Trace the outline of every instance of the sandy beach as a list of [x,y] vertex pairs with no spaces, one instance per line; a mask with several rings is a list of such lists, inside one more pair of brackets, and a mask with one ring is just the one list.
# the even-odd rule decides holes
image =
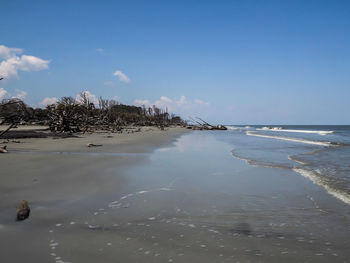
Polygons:
[[[8,153],[0,156],[1,177],[0,188],[0,231],[1,255],[5,262],[20,262],[25,259],[31,262],[48,262],[53,259],[50,255],[50,248],[47,244],[49,227],[57,222],[63,222],[69,216],[85,215],[92,212],[100,204],[101,200],[112,193],[116,193],[121,189],[125,179],[122,176],[123,170],[137,163],[145,161],[148,154],[158,147],[172,143],[179,136],[187,131],[182,128],[172,128],[162,131],[157,128],[147,127],[140,132],[117,134],[102,132],[81,135],[69,138],[46,138],[20,139],[5,141],[0,145],[7,145]],[[28,220],[21,222],[15,222],[16,207],[22,199],[28,200],[31,208],[31,215]],[[86,147],[90,143],[103,146],[95,147]],[[21,130],[33,129],[33,127],[20,127]],[[42,126],[35,129],[42,129]]]
[[[99,133],[82,135],[76,138],[54,139],[25,139],[18,143],[8,143],[9,153],[0,156],[1,172],[0,238],[1,246],[0,251],[4,262],[56,262],[222,262],[348,262],[349,207],[331,196],[323,189],[291,170],[253,166],[231,155],[232,146],[224,139],[233,137],[229,133],[201,131],[189,132],[182,128],[173,128],[163,131],[145,127],[141,133],[115,134]],[[21,222],[14,222],[16,206],[22,198],[28,200],[33,211],[30,218]],[[88,148],[87,143],[101,144],[104,146]]]

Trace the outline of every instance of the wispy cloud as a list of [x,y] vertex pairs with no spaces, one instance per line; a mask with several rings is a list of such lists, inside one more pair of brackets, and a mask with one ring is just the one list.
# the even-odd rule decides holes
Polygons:
[[97,48],[96,51],[101,54],[104,52],[104,49],[101,48]]
[[6,90],[2,88],[0,88],[0,100],[1,100],[8,94]]
[[185,105],[187,101],[186,102],[186,97],[185,96],[181,96],[179,100],[175,102],[177,103],[176,104],[180,106]]
[[24,100],[26,98],[27,94],[27,92],[23,90],[18,90],[17,88],[16,92],[17,90],[17,94],[14,96],[13,97],[13,98],[17,98],[21,100]]
[[129,77],[124,74],[124,73],[119,70],[118,70],[116,71],[115,71],[113,75],[117,77],[118,77],[119,81],[123,82],[128,83],[131,81]]
[[19,56],[24,50],[17,48],[10,48],[0,44],[0,57],[1,61],[0,66],[0,77],[9,78],[18,76],[18,71],[38,71],[47,69],[50,62],[49,60],[44,60],[40,58],[34,56],[24,55]]
[[16,56],[16,54],[24,52],[23,51],[23,49],[17,48],[10,48],[3,45],[0,45],[0,58],[3,59],[8,59],[12,57]]
[[209,103],[201,100],[200,99],[196,99],[193,101],[197,104],[202,105],[209,105]]
[[172,103],[172,100],[169,98],[165,96],[161,96],[160,99],[162,101],[168,103]]
[[211,110],[210,103],[199,99],[190,99],[186,98],[183,94],[180,98],[170,98],[166,96],[161,96],[158,100],[152,101],[145,99],[137,99],[133,101],[134,105],[144,105],[147,107],[154,105],[159,108],[163,109],[167,108],[169,112],[179,114],[185,116],[198,115],[202,113],[206,114]]
[[135,99],[133,103],[136,105],[141,106],[143,105],[147,107],[150,106],[151,106],[151,104],[149,100]]
[[6,91],[5,89],[1,88],[0,89],[0,101],[1,99],[10,98],[16,98],[22,100],[24,100],[26,97],[28,93],[26,91],[22,90],[16,89],[17,94],[15,95],[13,95]]
[[42,106],[45,106],[57,103],[58,102],[58,98],[54,97],[48,97],[44,98],[39,104]]

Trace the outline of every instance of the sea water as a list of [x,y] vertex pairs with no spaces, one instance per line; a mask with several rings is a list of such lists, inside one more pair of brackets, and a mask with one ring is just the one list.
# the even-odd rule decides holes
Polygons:
[[347,204],[350,204],[350,126],[301,126],[231,126],[224,138],[232,144],[232,156],[246,160],[249,163],[255,165],[292,169],[326,190],[331,195],[337,198]]

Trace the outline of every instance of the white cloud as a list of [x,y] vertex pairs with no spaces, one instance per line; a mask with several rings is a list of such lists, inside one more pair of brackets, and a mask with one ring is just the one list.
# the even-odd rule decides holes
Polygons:
[[167,108],[169,113],[179,114],[183,116],[200,116],[204,116],[209,114],[211,110],[210,103],[199,99],[189,99],[182,95],[180,98],[170,98],[165,96],[161,96],[158,100],[152,101],[145,99],[138,99],[134,100],[134,105],[144,105],[147,107],[154,105],[159,108],[165,109]]
[[168,98],[170,97],[165,96],[161,96],[160,99],[156,100],[157,101],[151,102],[146,99],[138,99],[134,100],[134,104],[137,105],[144,105],[148,107],[154,105],[159,108],[165,109],[166,108],[171,112],[179,112],[188,107],[189,103],[187,101],[185,96],[181,96],[179,100],[173,99]]
[[0,58],[3,59],[0,64],[0,77],[11,78],[9,77],[18,76],[18,70],[25,71],[38,71],[48,69],[48,64],[49,66],[50,61],[46,60],[33,56],[24,55],[18,56],[17,54],[23,53],[23,49],[13,48],[9,48],[5,46],[1,45],[0,48]]
[[96,106],[99,104],[98,98],[95,95],[88,91],[83,91],[83,92],[76,95],[76,98],[75,98],[78,103],[82,103],[83,102],[82,99],[81,94],[84,93],[85,93],[86,96],[88,100]]
[[9,48],[3,45],[0,45],[0,58],[2,59],[6,59],[10,58],[14,56],[18,53],[22,53],[23,51],[23,49],[15,48]]
[[201,100],[200,99],[196,99],[193,101],[197,104],[202,105],[209,105],[209,103]]
[[186,97],[185,96],[181,96],[179,100],[177,101],[176,102],[177,105],[181,106],[185,104],[186,104]]
[[129,77],[124,74],[124,73],[119,70],[115,71],[113,75],[118,77],[119,81],[123,82],[128,83],[131,81]]
[[12,97],[14,98],[18,98],[16,99],[24,100],[26,98],[27,94],[27,92],[22,90],[15,90],[19,93],[16,95]]
[[4,98],[6,95],[7,94],[8,94],[6,90],[2,88],[0,88],[0,100]]
[[150,101],[148,100],[135,99],[133,103],[136,105],[140,105],[139,106],[143,105],[147,106],[147,107],[151,105]]
[[0,100],[1,100],[6,96],[7,92],[5,89],[1,88],[0,89]]
[[4,89],[2,88],[0,88],[0,100],[6,98],[4,97],[11,98],[16,98],[22,100],[24,100],[26,98],[27,94],[27,92],[23,90],[16,89],[17,94],[13,96]]
[[54,97],[47,97],[43,99],[39,104],[43,106],[45,106],[57,103],[58,102],[58,98]]
[[100,48],[97,48],[96,51],[101,54],[102,53],[104,52],[104,49]]
[[161,96],[160,99],[160,100],[168,103],[172,103],[172,100],[169,98],[165,96]]

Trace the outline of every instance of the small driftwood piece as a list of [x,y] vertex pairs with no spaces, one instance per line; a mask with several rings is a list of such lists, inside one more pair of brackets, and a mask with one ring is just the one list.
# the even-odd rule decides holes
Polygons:
[[87,147],[99,147],[103,145],[101,144],[97,144],[89,143],[88,142]]
[[7,146],[6,145],[4,146],[0,146],[0,153],[7,153],[8,151],[7,150]]
[[26,200],[22,200],[17,210],[16,220],[18,221],[22,221],[28,218],[30,214],[30,210],[28,202]]

